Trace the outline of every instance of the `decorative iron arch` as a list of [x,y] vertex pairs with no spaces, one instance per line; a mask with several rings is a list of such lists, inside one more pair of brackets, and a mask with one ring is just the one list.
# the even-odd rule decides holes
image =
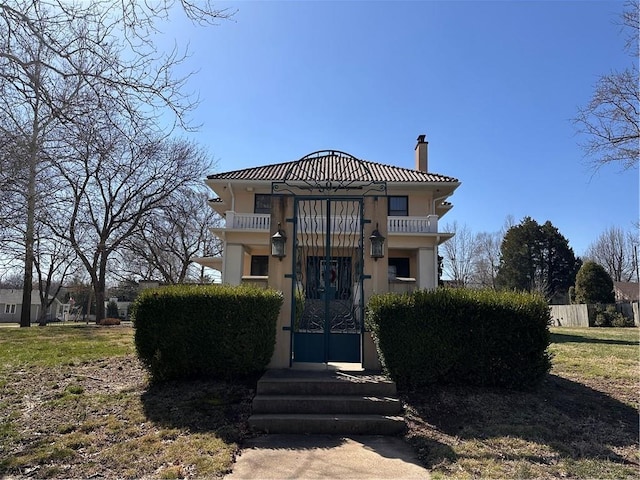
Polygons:
[[312,195],[317,194],[321,195],[342,194],[363,196],[368,195],[386,195],[386,181],[377,180],[371,170],[369,162],[365,162],[350,154],[337,150],[321,150],[309,154],[296,161],[292,162],[287,169],[282,180],[272,182],[272,193],[283,193]]

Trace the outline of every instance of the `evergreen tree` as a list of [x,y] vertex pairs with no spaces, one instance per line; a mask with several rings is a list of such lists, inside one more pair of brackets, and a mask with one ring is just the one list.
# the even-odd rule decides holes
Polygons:
[[106,316],[110,318],[119,318],[119,312],[117,303],[113,301],[111,301],[107,304],[106,311]]
[[496,278],[496,283],[499,287],[508,289],[539,292],[552,301],[564,299],[570,286],[574,285],[576,274],[580,266],[580,260],[575,257],[573,250],[569,247],[567,239],[548,220],[544,225],[540,225],[530,217],[525,217],[521,223],[510,228],[505,235],[501,245],[501,255],[499,268]]
[[610,276],[602,266],[592,261],[586,261],[579,271],[576,277],[575,287],[576,303],[585,303],[589,304],[598,303],[615,303],[615,298],[613,288],[613,282]]

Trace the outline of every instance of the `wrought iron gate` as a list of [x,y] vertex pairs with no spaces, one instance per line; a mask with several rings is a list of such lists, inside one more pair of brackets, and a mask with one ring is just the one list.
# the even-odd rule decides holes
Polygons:
[[291,357],[294,362],[362,362],[364,299],[363,280],[370,277],[364,273],[363,254],[364,224],[370,222],[364,219],[365,197],[386,195],[386,181],[377,177],[370,168],[371,164],[346,153],[334,150],[313,152],[289,165],[282,179],[272,182],[272,194],[286,196],[294,201],[294,219],[286,219],[294,224],[294,243],[291,273],[285,276],[292,278]]
[[293,321],[293,362],[361,362],[363,322],[362,256],[363,234],[363,198],[301,197],[294,200],[295,219],[294,224],[295,239],[294,258],[295,271]]

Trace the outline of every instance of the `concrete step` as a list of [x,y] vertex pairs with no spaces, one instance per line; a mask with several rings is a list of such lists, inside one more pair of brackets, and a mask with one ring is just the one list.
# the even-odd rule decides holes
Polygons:
[[267,433],[302,434],[378,435],[393,435],[403,432],[405,428],[404,418],[400,416],[374,415],[324,414],[254,414],[249,419],[249,425],[255,430]]
[[281,413],[336,414],[365,414],[394,415],[401,414],[403,407],[399,399],[391,397],[369,396],[323,395],[259,395],[253,398],[252,410],[253,414]]
[[347,395],[393,397],[397,392],[395,383],[380,375],[346,372],[301,372],[293,370],[270,370],[260,379],[257,385],[257,395]]

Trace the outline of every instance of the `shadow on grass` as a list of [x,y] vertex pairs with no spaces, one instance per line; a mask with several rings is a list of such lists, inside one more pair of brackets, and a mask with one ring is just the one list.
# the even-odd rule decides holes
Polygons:
[[[409,421],[425,425],[424,435],[419,435],[410,440],[418,450],[421,457],[430,468],[457,459],[456,455],[447,444],[439,441],[437,433],[441,432],[448,436],[465,440],[487,440],[493,438],[516,438],[545,445],[563,457],[573,459],[603,459],[620,464],[638,466],[633,453],[626,458],[613,451],[623,449],[635,452],[639,435],[638,412],[633,408],[607,395],[575,382],[553,375],[549,375],[536,392],[517,392],[475,387],[447,386],[436,386],[426,392],[404,394],[410,409]],[[515,458],[527,460],[528,456],[516,454]],[[542,458],[533,461],[545,463]]]
[[551,333],[551,343],[588,343],[599,344],[622,345],[637,346],[639,342],[637,341],[620,340],[614,339],[592,338],[575,335],[556,333]]
[[168,382],[153,384],[141,397],[145,414],[149,419],[166,428],[175,428],[186,429],[194,433],[213,433],[227,443],[240,443],[248,434],[247,418],[250,414],[251,404],[255,389],[255,380],[251,378],[234,383],[217,380],[208,380],[202,379]]

